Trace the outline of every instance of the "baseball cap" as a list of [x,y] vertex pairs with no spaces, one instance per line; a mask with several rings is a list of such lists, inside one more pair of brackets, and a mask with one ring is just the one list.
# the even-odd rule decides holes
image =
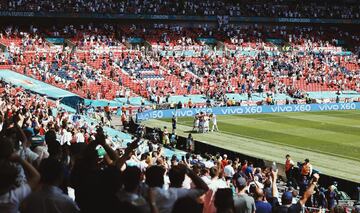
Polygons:
[[239,177],[236,181],[237,186],[241,188],[242,187],[243,187],[247,186],[247,182],[245,178],[243,177]]

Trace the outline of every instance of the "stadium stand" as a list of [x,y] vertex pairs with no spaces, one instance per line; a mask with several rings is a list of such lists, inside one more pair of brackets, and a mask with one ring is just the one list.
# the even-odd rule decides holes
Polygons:
[[[136,112],[152,109],[196,108],[218,106],[293,104],[359,101],[360,83],[360,33],[350,27],[277,23],[267,24],[250,23],[240,24],[229,23],[230,17],[255,17],[358,20],[360,16],[360,6],[357,0],[337,1],[297,0],[213,1],[137,0],[133,1],[97,0],[0,0],[0,12],[29,12],[84,14],[152,15],[202,16],[215,16],[220,20],[215,24],[198,22],[190,23],[136,21],[132,23],[101,22],[41,24],[26,24],[0,25],[0,72],[7,77],[0,80],[0,213],[48,213],[148,212],[155,213],[198,212],[208,213],[267,212],[360,212],[360,201],[352,201],[337,182],[322,184],[321,180],[324,176],[311,165],[311,157],[297,164],[287,154],[284,168],[279,168],[275,162],[271,165],[251,161],[245,158],[231,157],[229,153],[195,153],[194,140],[190,133],[184,145],[176,142],[180,139],[175,133],[177,119],[173,117],[173,134],[166,128],[147,131],[144,126],[134,121]],[[79,100],[74,106],[64,105],[63,97],[48,96],[33,87],[40,80],[38,87],[59,88]],[[284,170],[286,175],[280,175],[279,170]],[[26,87],[22,82],[31,82]],[[217,117],[211,114],[212,122]]]
[[[318,27],[259,26],[251,25],[224,27],[224,29],[214,29],[203,26],[196,28],[186,28],[176,25],[164,25],[156,24],[152,26],[116,26],[110,25],[98,26],[65,26],[61,29],[44,32],[34,26],[29,29],[30,33],[11,27],[4,28],[0,41],[7,49],[9,54],[4,64],[10,65],[13,70],[71,91],[89,99],[103,99],[112,100],[116,98],[142,96],[159,104],[168,94],[177,95],[202,95],[226,103],[227,95],[233,93],[247,94],[249,102],[255,93],[263,100],[268,96],[285,94],[288,99],[304,99],[308,92],[331,91],[359,91],[359,58],[353,49],[344,48],[340,43],[345,42],[355,48],[359,43],[359,35],[335,27],[330,30]],[[63,48],[59,45],[54,45],[46,40],[46,36],[61,34],[75,46]],[[138,44],[127,47],[128,41],[135,38],[148,42],[149,46],[145,47]],[[222,48],[212,48],[212,42],[224,44]],[[340,36],[334,37],[331,30],[337,30]],[[97,33],[91,35],[92,30]],[[122,31],[116,34],[117,29]]]
[[157,0],[121,1],[109,0],[105,1],[89,0],[74,0],[66,1],[62,0],[50,1],[41,1],[41,2],[26,0],[21,1],[9,0],[3,0],[0,5],[0,9],[4,11],[13,11],[50,12],[54,13],[59,12],[82,13],[109,13],[132,14],[154,14],[165,15],[169,14],[184,15],[204,15],[238,16],[251,17],[255,16],[297,18],[330,18],[353,19],[359,18],[360,14],[360,8],[356,1],[334,1],[334,0],[323,2],[315,0],[306,0],[306,6],[303,1],[296,0],[292,1],[277,1],[275,2],[267,0],[245,1],[211,1],[207,0],[195,1],[183,1],[179,2],[170,0]]

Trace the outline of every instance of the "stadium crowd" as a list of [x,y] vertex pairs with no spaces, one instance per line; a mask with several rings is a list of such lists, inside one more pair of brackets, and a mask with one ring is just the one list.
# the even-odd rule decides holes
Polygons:
[[[46,32],[32,25],[29,30],[16,27],[6,27],[0,35],[0,42],[7,46],[9,57],[2,56],[4,63],[19,72],[68,90],[90,99],[110,99],[140,95],[156,103],[164,102],[168,94],[179,95],[202,94],[212,99],[227,103],[226,93],[247,94],[250,101],[253,93],[258,93],[264,100],[277,94],[285,94],[298,99],[305,99],[307,91],[333,91],[360,90],[359,73],[359,55],[355,52],[359,46],[360,38],[358,34],[337,28],[274,26],[252,25],[230,25],[215,29],[205,25],[194,28],[187,28],[176,25],[155,24],[154,26],[121,26],[106,24],[102,26],[89,25],[54,27]],[[55,35],[62,36],[71,40],[73,46],[51,45],[44,37]],[[214,38],[225,43],[222,52],[198,39],[198,38]],[[125,46],[129,39],[137,36],[150,43],[151,49],[138,44],[130,48]],[[273,37],[283,42],[282,46],[268,40]],[[352,53],[341,46],[340,41],[347,43]],[[339,32],[333,35],[333,31]]]
[[285,1],[281,0],[277,1],[262,0],[252,1],[211,1],[207,0],[195,1],[186,1],[158,0],[119,1],[109,0],[105,1],[93,0],[62,0],[50,1],[10,0],[2,0],[0,3],[0,10],[9,11],[18,11],[22,12],[26,11],[37,12],[59,12],[82,13],[109,13],[132,14],[169,15],[174,15],[221,16],[268,17],[299,18],[329,18],[352,19],[356,19],[360,17],[360,5],[355,1],[331,1],[321,2],[314,0],[307,0],[305,5],[302,1]]
[[[338,204],[343,195],[335,182],[329,186],[320,186],[319,181],[320,176],[308,159],[296,166],[290,155],[286,156],[284,177],[280,176],[275,162],[269,167],[236,157],[232,159],[225,154],[195,153],[195,142],[190,133],[183,147],[176,143],[176,116],[172,120],[172,134],[166,127],[156,135],[156,131],[147,136],[143,131],[145,127],[139,126],[131,141],[124,146],[122,139],[108,135],[105,129],[112,128],[112,112],[108,106],[95,108],[80,104],[74,113],[68,111],[60,102],[40,96],[0,80],[0,213],[68,213],[73,212],[90,213],[107,212],[175,213],[179,212],[226,213],[349,212],[360,213],[360,206],[345,207]],[[121,25],[111,24],[63,25],[48,27],[31,26],[27,28],[16,26],[2,27],[0,31],[0,43],[3,50],[0,54],[0,68],[9,69],[78,94],[82,97],[94,100],[141,96],[154,103],[168,102],[170,95],[182,95],[201,94],[207,97],[206,105],[211,106],[211,100],[222,106],[242,105],[239,101],[226,97],[228,93],[245,94],[251,102],[254,94],[260,96],[266,104],[274,104],[273,95],[284,94],[296,99],[308,100],[307,91],[360,91],[360,33],[337,27],[321,27],[247,24],[241,25],[225,24],[214,27],[203,24],[191,28],[176,24],[156,24],[151,25]],[[304,6],[303,1],[268,0],[244,1],[211,1],[137,0],[133,1],[97,0],[0,0],[0,11],[41,12],[99,13],[216,16],[225,22],[232,16],[255,17],[360,19],[360,7],[358,3],[324,2],[308,0],[309,4]],[[218,131],[216,115],[201,112],[194,117],[194,132]],[[124,130],[129,131],[136,126],[132,118],[132,109],[127,111],[124,105],[121,117]],[[172,104],[171,108],[183,108],[183,102]],[[195,107],[190,98],[187,107]],[[187,152],[178,152],[174,148],[183,149]]]
[[[327,209],[333,212],[344,212],[344,208],[337,206],[338,192],[336,183],[325,190],[318,185],[319,175],[315,173],[308,159],[301,165],[300,170],[296,169],[293,161],[287,156],[285,169],[288,180],[287,186],[278,179],[276,164],[271,167],[255,167],[253,163],[238,158],[230,159],[226,155],[192,154],[167,156],[164,147],[155,140],[135,139],[125,147],[119,146],[104,133],[101,126],[82,121],[79,116],[65,112],[58,103],[28,92],[4,82],[0,82],[1,94],[0,101],[1,109],[0,157],[0,210],[5,213],[20,212],[62,212],[66,213],[73,212],[197,212],[302,212],[303,208],[314,207]],[[358,206],[352,211],[359,212]]]

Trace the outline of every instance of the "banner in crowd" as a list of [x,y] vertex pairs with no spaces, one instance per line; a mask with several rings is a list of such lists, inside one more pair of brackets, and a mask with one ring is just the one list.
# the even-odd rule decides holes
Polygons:
[[191,108],[160,110],[152,110],[143,112],[137,114],[137,121],[139,122],[150,119],[155,119],[170,118],[174,115],[177,117],[192,117],[201,112],[212,113],[219,115],[244,114],[254,114],[267,113],[290,112],[299,112],[322,111],[352,110],[360,109],[360,102],[355,102],[351,103],[336,103],[318,104],[280,105],[251,106],[220,107],[206,108]]

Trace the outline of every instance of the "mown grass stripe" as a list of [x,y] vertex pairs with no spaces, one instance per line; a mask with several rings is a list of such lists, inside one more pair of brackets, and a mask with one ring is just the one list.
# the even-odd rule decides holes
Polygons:
[[[265,130],[275,132],[280,134],[284,133],[295,136],[300,136],[309,140],[318,139],[319,141],[340,143],[348,145],[352,145],[357,146],[360,139],[360,137],[352,135],[339,133],[325,130],[320,130],[307,127],[302,127],[290,125],[282,123],[278,123],[271,120],[265,120],[245,118],[237,118],[233,119],[222,119],[221,122],[226,123],[234,127],[233,133],[235,130],[236,126],[241,128],[246,127],[250,127],[255,128],[260,130],[258,131]],[[219,123],[219,129],[221,126]]]
[[221,131],[231,132],[240,136],[246,136],[256,138],[265,141],[269,139],[274,142],[279,142],[284,145],[287,144],[295,146],[299,148],[304,148],[304,149],[316,151],[326,150],[327,153],[336,153],[346,158],[348,157],[353,158],[357,158],[360,152],[360,147],[346,146],[343,144],[335,142],[321,140],[314,138],[315,139],[310,139],[306,137],[284,133],[276,132],[272,131],[270,127],[268,130],[251,127],[246,125],[242,125],[234,131],[234,125],[228,125],[227,123],[219,122],[219,126]]
[[346,127],[359,127],[360,129],[360,119],[355,118],[354,120],[353,115],[349,114],[347,115],[343,115],[348,117],[350,118],[337,117],[329,116],[319,115],[304,113],[295,113],[297,114],[289,113],[284,114],[282,113],[278,113],[277,116],[284,117],[286,117],[290,119],[300,119],[305,121],[309,121],[322,122],[322,123],[340,125]]
[[353,127],[341,125],[332,124],[322,120],[316,121],[312,121],[305,118],[311,118],[311,116],[310,115],[306,115],[301,119],[285,116],[281,116],[277,114],[268,114],[265,116],[260,116],[254,117],[254,119],[259,120],[275,122],[280,124],[284,124],[306,128],[309,128],[322,130],[341,133],[342,134],[348,134],[358,136],[360,136],[360,127]]
[[[284,145],[287,145],[308,150],[314,150],[326,153],[334,153],[334,155],[339,156],[339,155],[349,159],[354,159],[358,158],[358,153],[360,153],[360,147],[344,144],[338,141],[330,141],[320,140],[319,137],[314,136],[319,136],[315,128],[312,132],[313,138],[309,137],[309,132],[306,132],[308,136],[303,136],[290,134],[286,129],[282,129],[274,128],[274,125],[265,125],[269,127],[265,127],[257,128],[249,124],[249,122],[244,122],[244,119],[234,123],[234,119],[230,120],[228,119],[232,117],[225,116],[227,121],[224,122],[222,117],[219,117],[219,124],[220,130],[227,134],[231,134],[251,138],[255,138],[259,140],[266,141],[271,140],[272,142]],[[179,121],[180,123],[188,126],[192,126],[192,120],[189,118],[180,118]],[[339,136],[335,137],[338,138]]]
[[[221,132],[216,132],[205,134],[193,134],[194,138],[208,144],[245,154],[256,157],[278,162],[283,163],[283,158],[285,154],[290,153],[293,157],[294,160],[302,160],[305,158],[310,158],[315,168],[319,169],[323,173],[328,175],[337,177],[358,182],[360,183],[359,175],[360,171],[360,159],[358,158],[344,157],[335,153],[329,153],[325,150],[307,149],[292,145],[282,144],[279,142],[274,142],[269,138],[268,140],[258,139],[223,131]],[[185,123],[188,123],[188,126],[182,125],[182,121],[180,121],[177,129],[178,134],[187,137],[188,131],[192,129],[192,119],[188,119]],[[164,126],[168,126],[171,124],[158,120],[145,121],[144,124],[155,127]],[[351,165],[351,170],[346,169],[345,165]],[[338,168],[335,171],[334,168]]]

